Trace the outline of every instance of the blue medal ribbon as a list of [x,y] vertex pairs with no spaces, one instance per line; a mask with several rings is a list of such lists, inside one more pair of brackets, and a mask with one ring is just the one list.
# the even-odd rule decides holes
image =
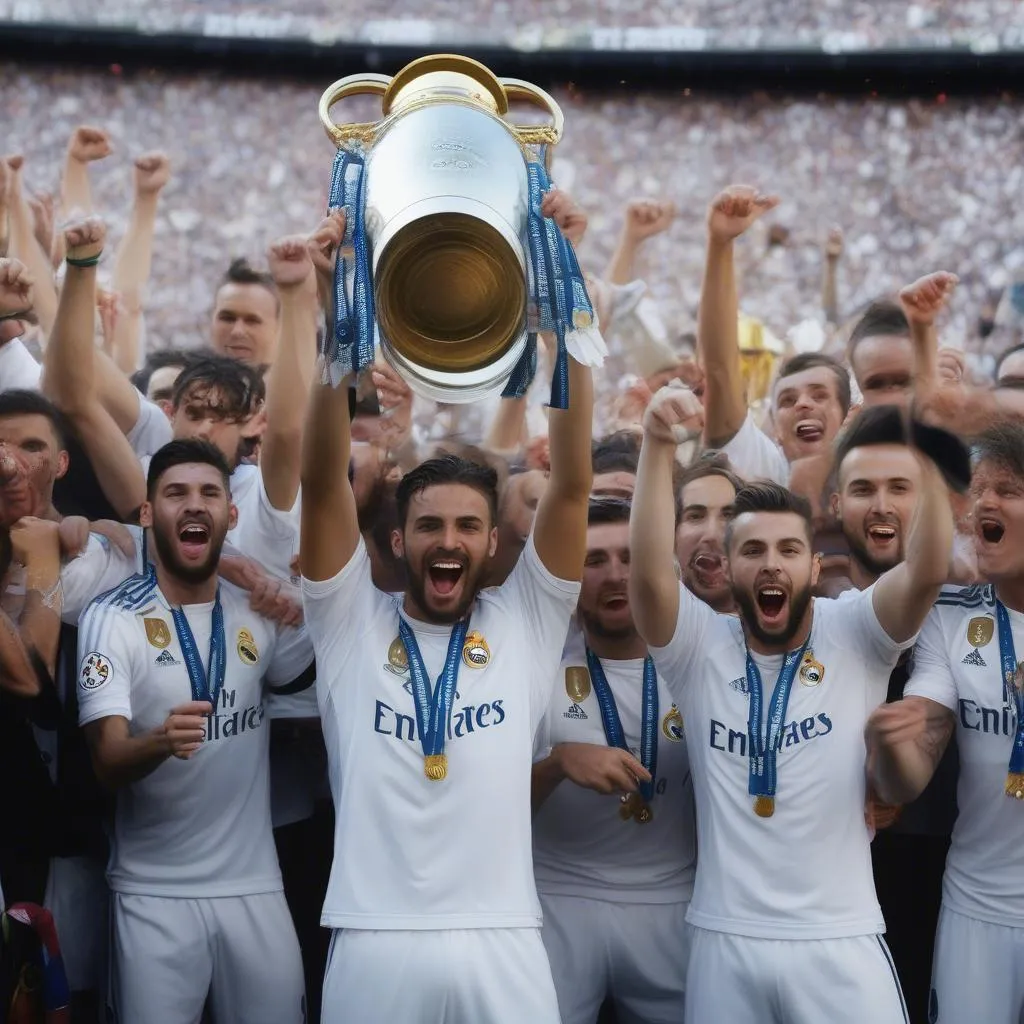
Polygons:
[[208,665],[204,666],[199,654],[194,636],[184,612],[180,606],[172,607],[171,611],[178,639],[188,672],[194,701],[209,701],[216,713],[218,699],[224,683],[226,668],[226,649],[223,611],[218,588],[212,612],[211,633]]
[[[1015,677],[1018,667],[1009,616],[1004,605],[997,598],[996,605],[996,614],[999,642],[1004,702],[1014,708],[1016,715],[1016,729],[1008,769],[1008,776],[1024,775],[1024,692],[1015,685]],[[1016,796],[1016,786],[1012,791],[1008,781],[1007,790],[1008,795]]]
[[[653,660],[649,655],[644,659],[641,720],[641,738],[640,761],[651,777],[650,782],[639,782],[640,793],[646,803],[650,804],[653,800],[656,779],[659,709],[656,672]],[[625,738],[615,700],[607,680],[600,659],[587,647],[586,652],[588,667],[601,714],[602,722],[608,745],[629,751]]]
[[405,620],[399,616],[399,634],[407,654],[420,740],[425,759],[443,754],[448,719],[453,703],[462,651],[469,628],[469,618],[462,619],[452,629],[444,666],[433,688],[432,687],[413,631]]
[[748,793],[756,797],[774,798],[777,786],[777,754],[789,699],[795,677],[809,642],[809,636],[801,648],[786,654],[769,703],[767,729],[762,729],[763,686],[759,670],[748,649],[746,655],[746,675],[749,693],[748,718],[748,734],[749,768]]

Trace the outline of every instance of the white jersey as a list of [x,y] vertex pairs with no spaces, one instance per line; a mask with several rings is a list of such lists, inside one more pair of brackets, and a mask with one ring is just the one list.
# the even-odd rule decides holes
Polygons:
[[22,389],[38,391],[42,374],[42,367],[28,350],[20,339],[16,338],[0,345],[0,390]]
[[[1003,686],[994,593],[991,586],[963,588],[945,587],[927,619],[914,652],[913,670],[904,695],[925,697],[945,706],[956,715],[959,762],[957,801],[959,810],[946,863],[943,885],[943,905],[961,915],[994,924],[1020,928],[1024,922],[1024,877],[1020,876],[1024,851],[1024,805],[1003,793],[1016,726],[1016,711]],[[1024,615],[1008,609],[1016,657],[1024,661]]]
[[722,446],[721,450],[729,459],[732,466],[741,477],[748,480],[764,479],[773,481],[782,486],[788,486],[790,475],[789,463],[780,447],[759,428],[749,412],[739,430],[729,442]]
[[[846,592],[837,600],[815,599],[807,667],[794,679],[778,754],[778,780],[773,817],[758,818],[748,791],[748,690],[744,639],[740,619],[715,612],[680,585],[680,608],[674,636],[666,647],[650,649],[658,671],[673,694],[684,719],[696,801],[699,860],[689,922],[703,928],[757,938],[826,939],[877,933],[885,929],[874,889],[865,811],[865,723],[871,711],[886,699],[889,676],[901,652],[914,642],[895,643],[880,626],[872,605],[873,589]],[[784,656],[754,655],[762,680],[764,719]]]
[[135,424],[126,436],[128,441],[136,455],[141,459],[148,458],[173,439],[173,428],[170,420],[162,408],[145,397],[142,393],[137,391],[139,402],[139,414]]
[[[119,790],[108,878],[113,891],[130,894],[190,898],[237,896],[280,890],[281,880],[271,829],[268,778],[268,737],[263,704],[265,685],[288,685],[310,669],[313,650],[304,630],[280,629],[251,612],[245,592],[221,583],[226,645],[226,674],[215,712],[208,720],[205,743],[188,761],[170,757],[145,778]],[[134,736],[162,725],[171,709],[192,700],[190,680],[167,601],[151,575],[134,577],[90,606],[82,618],[79,633],[80,671],[78,693],[81,725],[111,716],[125,717]],[[213,602],[183,608],[204,665],[208,663]]]
[[[437,783],[426,778],[410,680],[398,631],[402,595],[387,595],[373,586],[366,546],[360,541],[350,562],[330,581],[303,581],[305,618],[318,658],[317,688],[336,814],[334,860],[321,922],[327,927],[366,929],[442,929],[539,927],[542,919],[532,871],[530,773],[535,735],[545,711],[580,584],[555,578],[544,567],[530,538],[508,580],[500,587],[481,591],[473,608],[445,742],[449,775]],[[432,686],[443,668],[452,627],[405,619],[415,634]]]
[[67,624],[76,625],[81,615],[92,601],[116,587],[130,577],[145,570],[146,561],[144,531],[138,527],[125,527],[131,533],[135,546],[134,557],[130,557],[101,534],[91,534],[83,552],[63,565],[61,571],[61,583],[63,594],[62,619]]
[[[558,785],[538,810],[533,825],[535,879],[539,893],[638,904],[686,902],[692,896],[696,854],[693,790],[681,715],[663,679],[658,679],[657,767],[652,821],[642,825],[619,817],[620,799],[582,788],[567,780]],[[538,739],[538,749],[545,753],[560,743],[607,744],[596,693],[589,676],[582,633],[575,627],[570,634],[552,696]],[[639,761],[644,659],[601,661],[616,705],[627,745]]]

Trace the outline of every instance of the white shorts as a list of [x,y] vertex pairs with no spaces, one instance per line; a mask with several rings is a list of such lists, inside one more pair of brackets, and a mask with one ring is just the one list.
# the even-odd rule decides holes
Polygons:
[[199,1024],[208,994],[216,1024],[304,1024],[306,1018],[302,958],[283,892],[247,896],[189,899],[113,894],[111,995],[114,1022],[129,1024]]
[[557,1001],[546,954],[539,929],[517,928],[509,929],[425,930],[335,930],[332,936],[323,990],[322,1024],[559,1024]]
[[1024,927],[1016,928],[979,921],[943,907],[940,913],[935,945],[929,1012],[931,1024],[1017,1024],[1024,1019]]
[[694,927],[686,994],[686,1024],[865,1024],[907,1024],[908,1018],[899,983],[888,949],[880,935],[820,940],[778,940],[745,937]]
[[683,1024],[685,1003],[685,985],[692,929],[685,921],[688,902],[655,905],[619,903],[578,897],[540,894],[544,917],[542,935],[549,958],[563,1024],[593,1024],[606,996],[614,1000],[619,1021],[652,1024]]

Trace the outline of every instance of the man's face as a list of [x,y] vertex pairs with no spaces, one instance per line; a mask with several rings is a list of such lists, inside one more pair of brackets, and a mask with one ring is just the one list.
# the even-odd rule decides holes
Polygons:
[[510,477],[507,484],[501,510],[502,526],[515,541],[524,543],[530,532],[537,507],[546,489],[548,480],[546,475],[542,470],[534,469]]
[[587,544],[578,609],[584,626],[590,634],[611,639],[623,639],[635,637],[636,633],[630,609],[627,591],[630,565],[629,522],[592,525],[587,530]]
[[904,405],[909,399],[913,376],[913,352],[910,340],[906,337],[885,335],[865,338],[857,344],[851,357],[851,365],[856,379],[863,396],[863,406],[886,404]]
[[799,458],[825,452],[838,432],[844,417],[839,398],[837,378],[833,370],[825,366],[810,368],[779,380],[776,384],[774,394],[774,419],[778,440],[787,459],[792,462]]
[[162,408],[169,418],[173,416],[173,396],[175,384],[183,368],[182,366],[165,366],[154,370],[150,377],[147,387],[146,396],[150,401]]
[[276,297],[262,285],[229,283],[222,286],[217,293],[211,327],[211,345],[218,353],[255,367],[272,364],[276,352],[279,324],[279,320]]
[[801,625],[810,602],[812,589],[818,579],[818,564],[812,553],[807,524],[803,518],[792,512],[743,513],[734,520],[728,555],[728,568],[734,598],[748,632],[762,644],[783,647],[795,636]]
[[159,479],[153,499],[143,505],[140,520],[143,526],[150,527],[161,565],[175,578],[191,583],[202,583],[216,573],[220,555],[226,534],[237,522],[237,514],[220,473],[215,467],[202,463],[189,463],[170,467]]
[[872,575],[878,576],[903,561],[905,544],[917,501],[920,483],[920,467],[912,451],[902,444],[880,444],[855,448],[847,454],[839,468],[839,492],[834,501],[834,508],[854,558]]
[[735,489],[728,479],[717,473],[693,480],[685,485],[680,496],[682,508],[681,518],[676,530],[676,556],[681,568],[683,584],[696,596],[718,611],[730,610],[732,603],[732,591],[726,572],[724,541],[726,526],[732,516],[732,505],[735,499]]
[[48,418],[39,414],[17,414],[0,419],[0,524],[6,529],[23,516],[45,516],[52,502],[54,482],[64,475],[68,467],[68,454],[62,448]]
[[208,388],[198,383],[190,388],[181,396],[179,404],[174,408],[171,420],[174,439],[202,439],[215,445],[224,455],[233,470],[238,464],[240,447],[243,440],[251,435],[252,417],[240,420],[237,410],[229,408],[224,395],[217,390]]
[[1024,482],[1007,468],[990,461],[979,463],[973,474],[970,492],[973,502],[973,517],[978,570],[986,580],[997,582],[1001,579],[1018,579],[1024,576]]
[[497,531],[492,523],[489,503],[482,493],[464,484],[448,483],[430,486],[412,496],[403,528],[392,532],[392,549],[395,557],[405,561],[410,595],[421,613],[431,622],[454,623],[465,615],[477,595],[497,546]]
[[619,470],[594,475],[593,480],[591,494],[597,496],[631,499],[635,490],[636,478],[635,473],[623,470]]

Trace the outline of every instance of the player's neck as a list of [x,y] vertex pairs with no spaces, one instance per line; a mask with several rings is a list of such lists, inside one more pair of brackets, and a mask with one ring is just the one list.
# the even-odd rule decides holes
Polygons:
[[751,652],[765,655],[774,655],[785,654],[792,650],[800,648],[807,640],[810,634],[813,618],[813,598],[809,604],[798,629],[793,636],[783,643],[766,643],[754,636],[744,622],[744,631],[748,648]]
[[156,566],[157,581],[162,594],[171,605],[193,605],[213,602],[216,596],[219,577],[214,573],[208,579],[198,582],[184,580],[169,573],[158,560]]
[[598,657],[605,660],[620,661],[632,660],[645,658],[648,652],[646,643],[635,631],[630,637],[611,637],[595,635],[591,630],[584,628],[584,634],[587,646]]
[[1001,581],[995,584],[995,593],[1000,602],[1008,609],[1024,613],[1024,578],[1015,578]]

